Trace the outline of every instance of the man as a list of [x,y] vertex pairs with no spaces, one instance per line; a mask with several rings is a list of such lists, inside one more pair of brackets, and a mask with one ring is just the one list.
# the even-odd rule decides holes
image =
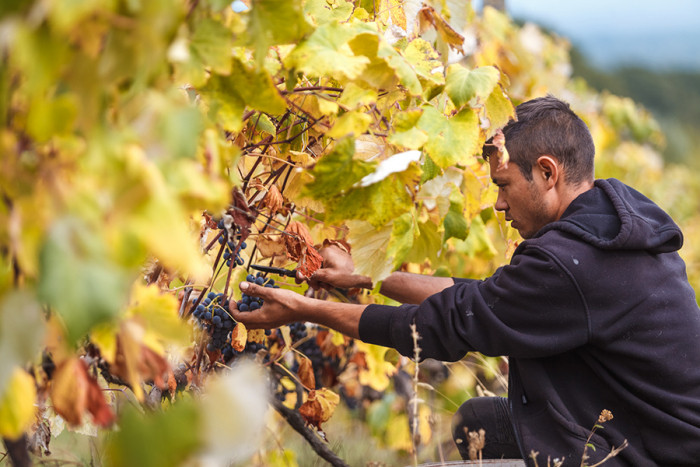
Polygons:
[[[414,353],[409,326],[414,322],[421,337],[421,356],[453,361],[470,351],[509,356],[509,398],[475,398],[466,402],[455,416],[454,436],[464,458],[464,430],[486,429],[486,457],[521,457],[534,466],[529,454],[538,451],[540,466],[548,459],[562,458],[566,465],[580,465],[591,429],[604,409],[615,417],[590,436],[587,464],[594,465],[627,440],[628,446],[605,465],[700,465],[700,311],[677,250],[682,246],[682,233],[667,214],[641,194],[613,179],[593,181],[594,145],[587,127],[562,101],[550,96],[525,102],[517,107],[517,121],[511,121],[503,130],[510,161],[506,164],[498,151],[486,148],[492,179],[499,189],[496,205],[524,238],[509,263],[484,280],[438,278],[396,272],[383,282],[381,292],[405,304],[400,306],[336,304],[306,298],[292,292],[240,284],[246,294],[264,297],[265,305],[254,313],[233,312],[234,318],[251,327],[273,327],[297,320],[313,321],[375,344],[393,347],[406,356]],[[371,287],[371,280],[353,274],[349,256],[327,250],[324,265],[311,279],[312,285],[323,283],[344,287]]]

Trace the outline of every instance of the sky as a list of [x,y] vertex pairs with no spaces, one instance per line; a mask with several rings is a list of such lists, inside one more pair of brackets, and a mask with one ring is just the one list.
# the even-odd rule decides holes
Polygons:
[[[631,64],[661,69],[685,69],[700,70],[700,0],[505,0],[508,14],[514,18],[538,23],[569,39],[577,47],[595,64],[605,68]],[[481,9],[482,0],[473,0],[476,10]]]

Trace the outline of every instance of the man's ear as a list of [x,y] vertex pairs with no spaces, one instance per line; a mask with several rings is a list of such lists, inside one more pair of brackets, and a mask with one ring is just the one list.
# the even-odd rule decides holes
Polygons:
[[535,169],[536,167],[536,176],[542,177],[548,188],[554,187],[556,184],[560,176],[562,176],[561,167],[557,159],[550,155],[542,155],[537,159]]

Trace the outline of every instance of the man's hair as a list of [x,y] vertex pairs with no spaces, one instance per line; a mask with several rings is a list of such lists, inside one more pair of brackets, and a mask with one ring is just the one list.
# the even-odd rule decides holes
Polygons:
[[[547,154],[556,158],[563,168],[564,179],[567,183],[576,184],[593,179],[595,147],[589,130],[585,123],[570,109],[569,104],[549,95],[545,97],[533,99],[522,103],[516,107],[517,120],[511,120],[503,129],[506,147],[511,162],[515,163],[528,181],[532,181],[532,167],[540,156]],[[496,152],[490,139],[484,147],[483,155],[487,159]]]

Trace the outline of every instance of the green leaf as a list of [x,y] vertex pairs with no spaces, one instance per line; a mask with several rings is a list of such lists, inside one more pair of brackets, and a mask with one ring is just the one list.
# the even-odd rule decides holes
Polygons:
[[204,128],[201,112],[197,109],[192,107],[179,109],[164,115],[161,121],[161,128],[162,140],[172,155],[178,158],[194,158],[197,150],[199,137]]
[[429,156],[425,156],[422,166],[422,171],[423,171],[420,183],[422,185],[426,182],[433,179],[442,173],[442,169],[438,166],[435,163]]
[[322,24],[334,21],[343,22],[347,20],[353,12],[353,4],[344,0],[307,0],[304,4],[304,11],[308,14],[315,20],[316,24]]
[[463,240],[467,238],[469,227],[465,218],[463,206],[455,202],[451,202],[450,207],[443,221],[444,233],[443,242],[450,238],[457,238]]
[[500,71],[494,67],[489,66],[476,68],[471,71],[458,64],[454,64],[447,68],[447,79],[445,89],[449,97],[458,109],[469,103],[469,101],[475,97],[480,98],[484,102],[492,92],[500,79]]
[[247,106],[260,111],[272,114],[276,114],[283,113],[286,109],[286,103],[280,95],[269,74],[262,69],[258,70],[246,67],[241,61],[234,60],[233,70],[229,79],[231,87],[236,90],[237,93]]
[[418,232],[415,216],[415,210],[401,215],[393,221],[390,241],[387,248],[387,256],[392,262],[394,268],[400,267],[404,260],[408,255],[412,248]]
[[349,110],[370,105],[377,101],[377,91],[373,89],[367,89],[359,86],[353,82],[349,82],[345,87],[337,103]]
[[39,294],[43,301],[52,306],[61,317],[67,330],[69,342],[74,343],[83,337],[94,326],[100,323],[110,321],[118,314],[128,295],[130,277],[120,268],[108,259],[105,246],[100,238],[83,223],[76,218],[66,218],[56,223],[51,229],[40,254],[40,269]]
[[479,136],[479,127],[477,115],[470,109],[466,109],[449,119],[433,107],[426,106],[417,126],[431,136],[423,149],[433,160],[437,165],[443,168],[457,164],[468,164],[474,161],[475,154],[481,152],[478,146]]
[[362,32],[345,24],[333,22],[320,27],[309,37],[295,48],[285,60],[285,66],[299,70],[313,77],[333,76],[342,75],[350,79],[357,79],[371,60],[365,56],[356,56],[348,42]]
[[259,120],[256,116],[257,122],[257,130],[259,131],[268,133],[270,135],[276,135],[276,128],[270,119],[266,114],[259,114]]
[[301,7],[301,2],[284,0],[256,0],[253,4],[249,15],[248,44],[254,46],[256,62],[261,65],[270,47],[274,45],[298,43],[312,30],[312,26],[308,23]]
[[146,465],[154,467],[167,467],[181,464],[186,459],[195,453],[203,444],[200,434],[202,423],[198,408],[192,400],[184,399],[173,405],[167,410],[142,413],[130,406],[126,407],[119,421],[120,429],[110,437],[107,445],[105,459],[107,467],[124,467],[138,465]]
[[317,199],[326,200],[342,194],[366,175],[372,172],[375,164],[353,159],[355,147],[353,138],[347,138],[338,142],[332,152],[322,157],[310,173],[316,178],[305,187],[305,195]]
[[190,46],[192,51],[205,67],[209,67],[214,72],[225,75],[229,73],[231,69],[232,47],[232,32],[225,26],[219,22],[208,18],[205,18],[195,23],[196,28],[191,38]]
[[393,219],[410,210],[413,205],[413,199],[411,193],[407,190],[407,186],[414,186],[420,176],[420,169],[415,163],[411,163],[407,170],[393,175],[378,182],[365,187],[353,188],[344,195],[327,201],[326,206],[327,221],[332,222],[348,219],[357,219],[366,220],[376,227],[382,226]]
[[389,143],[411,149],[419,149],[429,140],[429,136],[427,132],[421,129],[416,126],[420,119],[423,113],[423,109],[412,109],[395,114],[392,127],[394,131],[389,137]]
[[204,88],[200,91],[203,98],[209,105],[209,118],[216,121],[224,128],[230,131],[239,131],[242,127],[242,118],[245,105],[245,101],[240,96],[237,91],[234,79],[230,77],[214,74],[210,78]]
[[418,232],[413,246],[405,260],[406,262],[417,263],[422,263],[428,260],[432,262],[437,262],[437,254],[442,248],[442,240],[438,230],[438,226],[432,221],[418,223]]
[[471,222],[466,240],[456,243],[455,247],[457,251],[471,258],[473,258],[479,255],[485,258],[492,258],[498,253],[492,242],[481,216],[476,216]]

